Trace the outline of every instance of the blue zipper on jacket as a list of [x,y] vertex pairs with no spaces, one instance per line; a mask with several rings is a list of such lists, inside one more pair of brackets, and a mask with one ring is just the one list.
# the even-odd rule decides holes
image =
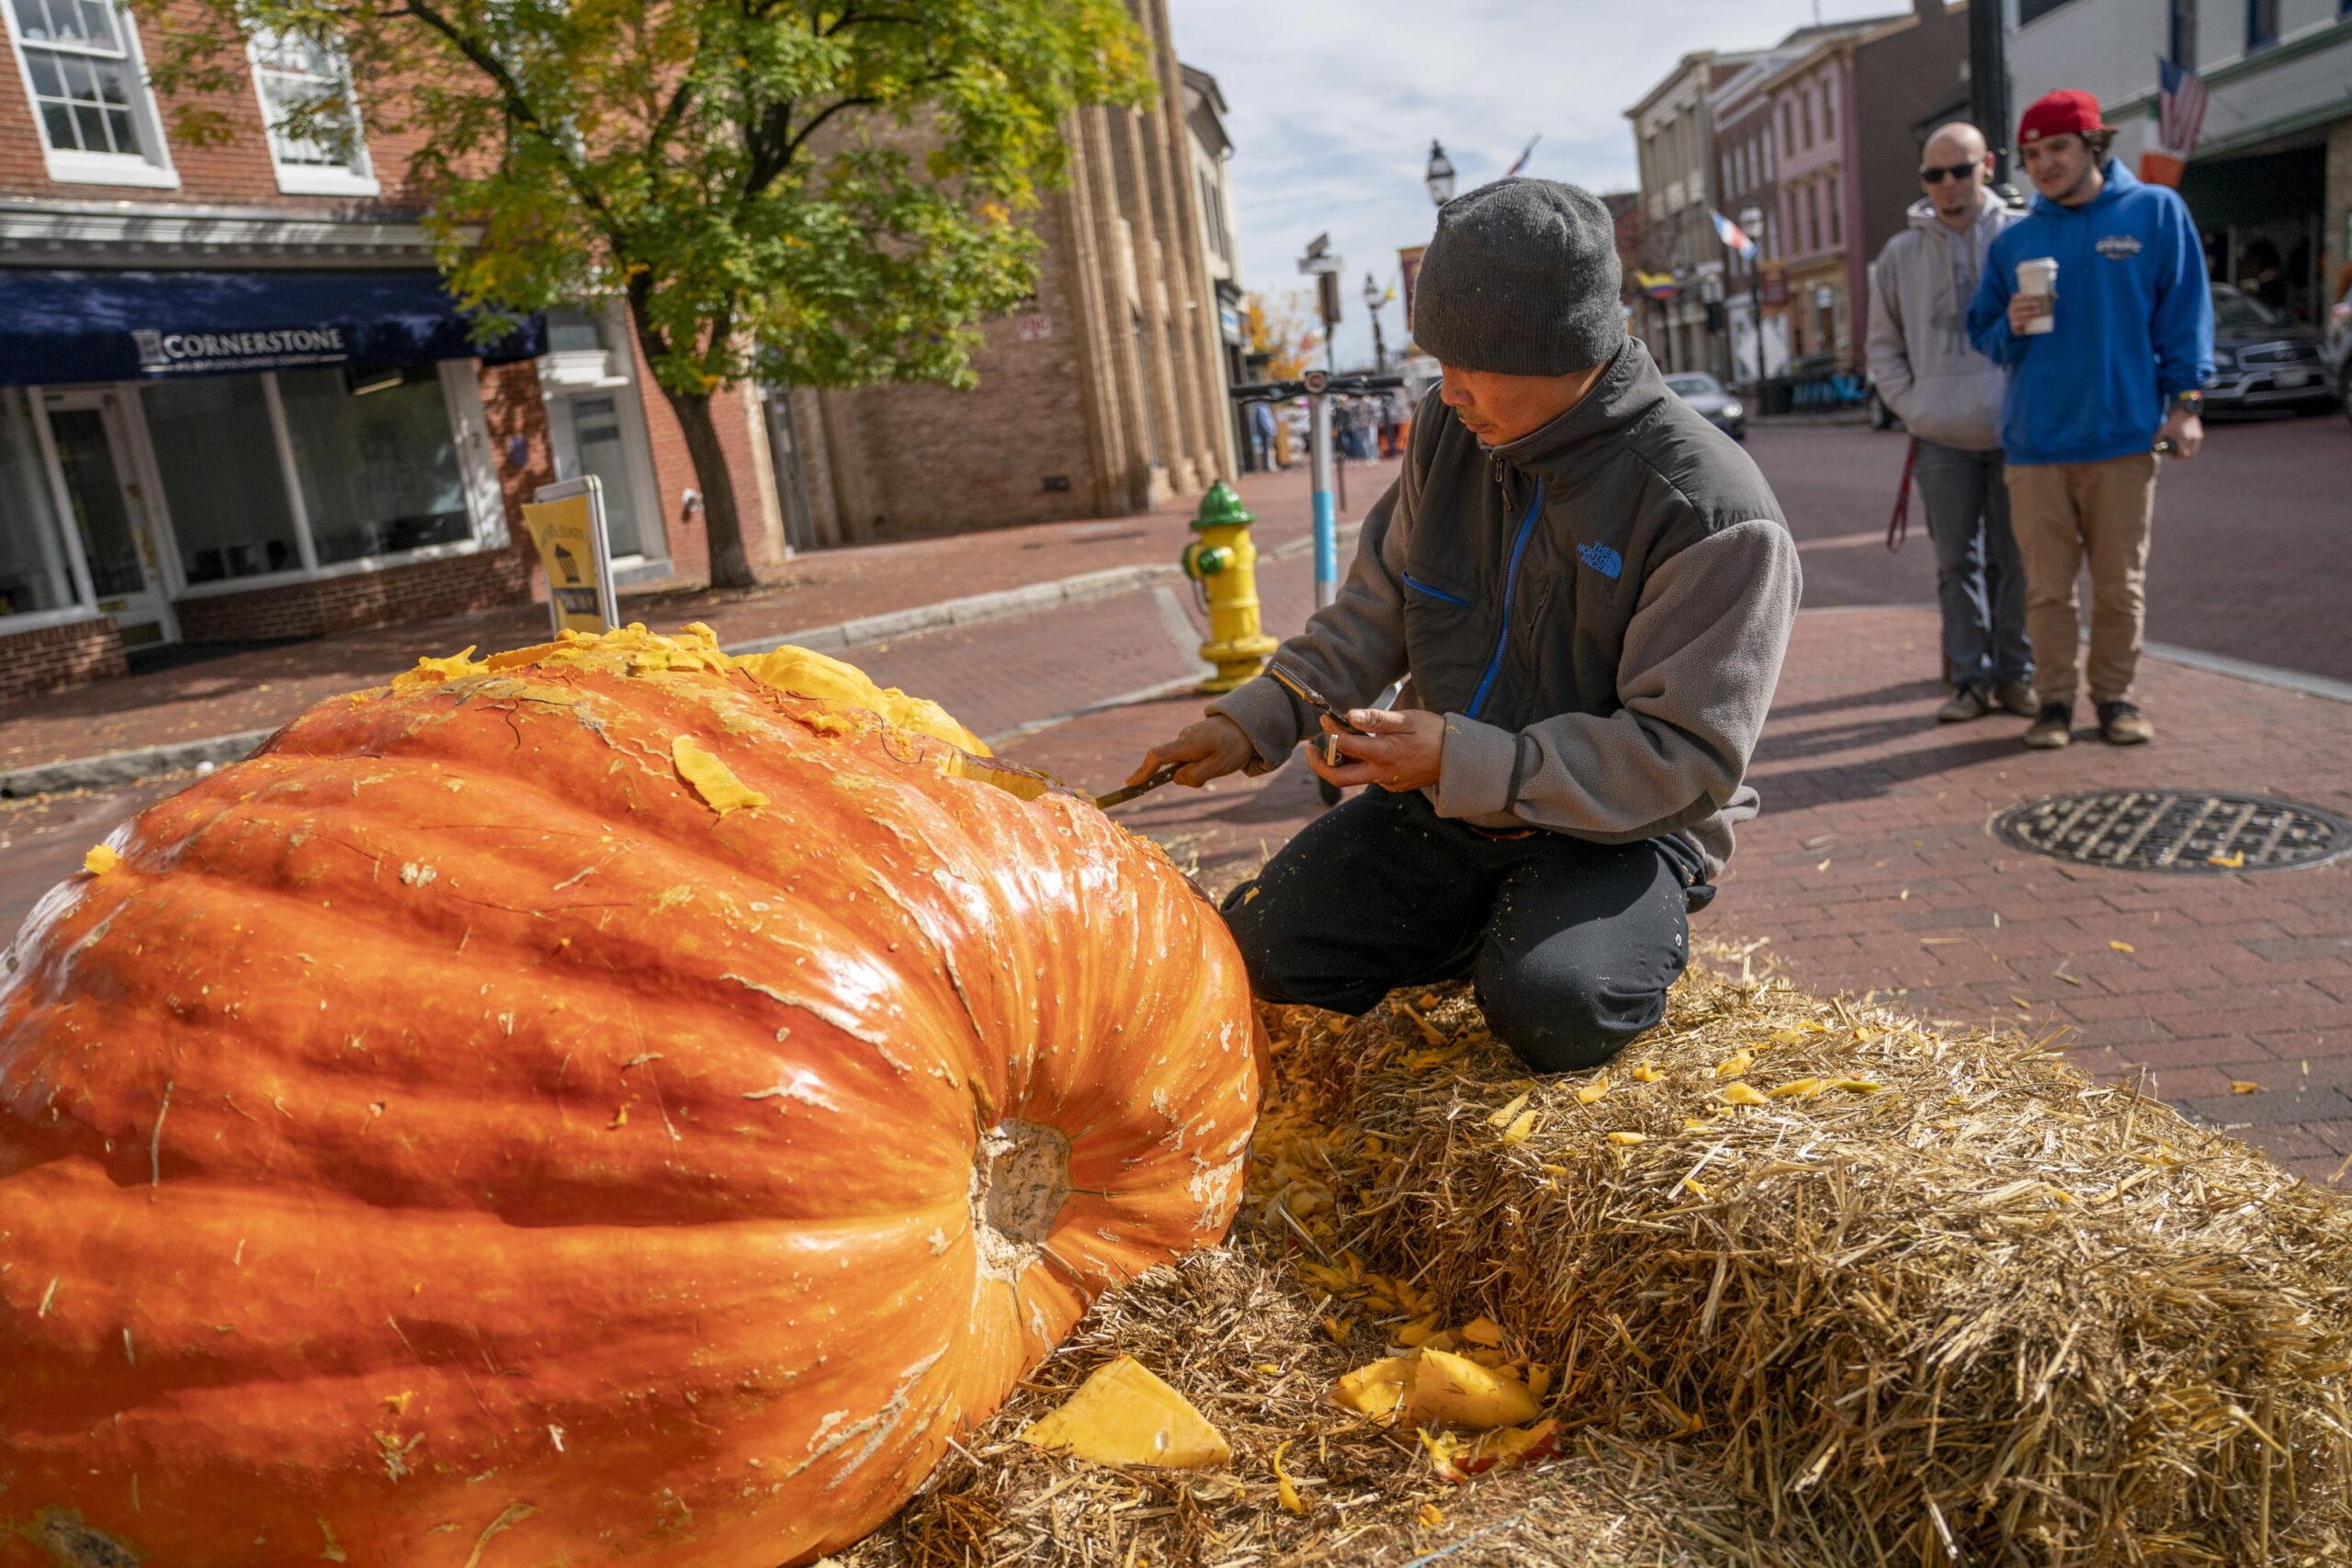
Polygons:
[[1533,500],[1520,526],[1509,558],[1505,585],[1503,615],[1490,659],[1474,695],[1467,716],[1475,720],[1479,715],[1498,677],[1507,646],[1516,580],[1521,556],[1544,502],[1544,482],[1539,479]]
[[1408,588],[1437,600],[1458,606],[1467,607],[1471,601],[1422,581],[1408,573],[1403,573],[1401,579]]

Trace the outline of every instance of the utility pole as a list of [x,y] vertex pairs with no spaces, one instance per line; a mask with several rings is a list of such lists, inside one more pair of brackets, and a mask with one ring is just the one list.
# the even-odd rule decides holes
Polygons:
[[1983,2],[1969,6],[1968,22],[1970,51],[1970,115],[1991,146],[1995,159],[1993,184],[2002,188],[2009,185],[2011,119],[2003,26],[2003,5]]

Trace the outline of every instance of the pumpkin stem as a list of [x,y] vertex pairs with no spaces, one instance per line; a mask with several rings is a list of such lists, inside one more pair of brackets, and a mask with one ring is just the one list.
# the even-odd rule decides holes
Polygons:
[[1040,1251],[1071,1190],[1069,1138],[1055,1127],[1010,1117],[981,1133],[976,1150],[971,1190],[975,1235],[983,1269],[1008,1280],[1015,1280]]

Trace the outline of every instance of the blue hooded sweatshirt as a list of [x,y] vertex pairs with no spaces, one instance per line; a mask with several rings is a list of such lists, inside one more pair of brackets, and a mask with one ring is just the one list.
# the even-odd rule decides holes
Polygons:
[[[2212,311],[2200,239],[2183,200],[2169,187],[2143,184],[2110,158],[2104,165],[2105,186],[2090,202],[2071,209],[2038,196],[2028,213],[1995,238],[1967,316],[1970,337],[1979,350],[2008,369],[2000,431],[2007,461],[2025,465],[2096,462],[2149,450],[2173,394],[2201,387],[2212,375]],[[2053,331],[2024,337],[2012,333],[2006,319],[2020,261],[2041,256],[2057,260]]]

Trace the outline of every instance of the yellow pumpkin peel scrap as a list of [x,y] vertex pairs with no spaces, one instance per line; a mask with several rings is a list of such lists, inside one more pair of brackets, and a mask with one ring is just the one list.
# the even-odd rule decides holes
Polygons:
[[1097,1463],[1178,1469],[1217,1469],[1229,1461],[1232,1453],[1227,1440],[1180,1393],[1130,1356],[1122,1356],[1094,1371],[1060,1407],[1023,1429],[1019,1440],[1035,1447],[1064,1450],[1076,1458]]
[[119,863],[119,857],[108,844],[99,843],[86,852],[83,861],[83,870],[94,876],[103,876],[116,869]]
[[678,773],[703,800],[723,818],[734,810],[762,807],[771,803],[768,796],[743,784],[723,761],[708,752],[691,737],[681,735],[673,739],[672,757]]
[[1278,1498],[1282,1506],[1290,1513],[1303,1515],[1309,1511],[1297,1491],[1293,1479],[1285,1471],[1283,1462],[1284,1454],[1295,1439],[1279,1443],[1272,1455],[1272,1470],[1276,1480]]
[[1769,1103],[1767,1096],[1743,1081],[1734,1081],[1721,1091],[1721,1099],[1727,1103],[1741,1106],[1758,1106]]

